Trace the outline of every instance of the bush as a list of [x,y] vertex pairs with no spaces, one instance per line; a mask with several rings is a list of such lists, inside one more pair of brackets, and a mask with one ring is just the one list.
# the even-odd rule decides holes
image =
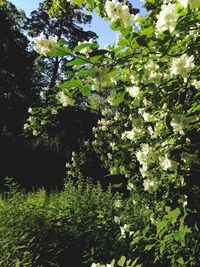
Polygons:
[[[24,193],[16,184],[12,184],[8,193],[4,194],[0,201],[0,266],[68,266],[70,263],[70,267],[89,266],[93,262],[103,260],[107,262],[121,254],[124,251],[128,257],[128,244],[126,239],[120,238],[120,230],[114,218],[120,220],[117,216],[118,210],[125,213],[131,210],[134,215],[134,208],[139,210],[138,206],[131,206],[119,199],[119,195],[113,195],[110,189],[104,192],[100,185],[93,185],[89,182],[85,183],[80,180],[75,185],[70,181],[66,181],[63,192],[53,192],[48,194],[43,188],[36,192]],[[135,212],[136,227],[140,225],[142,217]],[[115,205],[120,202],[123,205]]]

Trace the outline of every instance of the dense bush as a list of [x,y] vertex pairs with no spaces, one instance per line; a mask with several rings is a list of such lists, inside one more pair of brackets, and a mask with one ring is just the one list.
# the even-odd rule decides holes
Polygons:
[[[130,191],[128,201],[138,204],[143,200],[144,213],[149,214],[149,220],[145,220],[141,230],[135,231],[134,223],[130,219],[135,217],[130,211],[128,216],[122,212],[119,217],[124,220],[124,225],[118,225],[121,232],[121,237],[130,242],[129,247],[132,252],[131,261],[127,262],[124,256],[118,262],[114,261],[105,266],[157,266],[161,267],[200,266],[200,243],[197,211],[199,210],[198,202],[200,162],[199,158],[200,152],[200,122],[199,118],[200,104],[200,81],[199,77],[200,65],[199,49],[200,31],[200,0],[144,0],[148,14],[142,17],[135,16],[129,2],[122,1],[108,0],[102,5],[104,1],[88,0],[70,0],[71,5],[81,5],[88,10],[96,9],[97,13],[111,21],[111,29],[119,32],[118,38],[115,44],[104,49],[100,49],[96,43],[85,41],[79,44],[72,50],[68,45],[66,40],[52,41],[53,36],[47,37],[41,36],[35,39],[35,50],[39,51],[42,56],[66,57],[67,65],[73,67],[72,71],[66,73],[65,81],[58,86],[58,91],[50,98],[51,102],[45,110],[41,107],[32,110],[26,128],[39,136],[45,129],[43,121],[48,125],[53,121],[55,112],[51,112],[52,116],[44,117],[44,112],[56,109],[68,109],[72,106],[80,107],[80,99],[87,97],[82,106],[99,111],[101,117],[93,131],[95,140],[87,142],[88,149],[95,150],[104,168],[108,170],[107,177],[119,175],[123,176]],[[82,162],[81,153],[76,157],[72,154],[71,164],[67,165],[69,174],[76,177],[77,168]],[[62,8],[63,0],[55,0],[52,5],[51,12],[59,12]],[[91,267],[103,266],[96,261]],[[102,257],[100,262],[106,262]]]
[[56,192],[47,194],[43,188],[36,192],[28,193],[22,192],[16,184],[10,186],[10,190],[0,199],[0,266],[68,266],[72,267],[85,266],[89,266],[94,261],[99,261],[102,259],[109,262],[114,257],[123,252],[128,256],[129,251],[127,241],[123,238],[120,239],[120,231],[117,223],[123,223],[117,215],[119,211],[125,213],[135,213],[135,226],[138,230],[145,219],[141,217],[140,208],[137,206],[127,204],[117,195],[113,196],[109,188],[105,193],[99,185],[94,186],[89,182],[85,185],[81,180],[75,185],[70,181],[66,181],[65,188],[62,192]]

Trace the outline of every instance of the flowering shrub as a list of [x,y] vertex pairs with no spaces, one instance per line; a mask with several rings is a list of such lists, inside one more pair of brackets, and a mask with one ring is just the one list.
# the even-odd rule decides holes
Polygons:
[[[68,74],[65,81],[60,87],[60,94],[64,94],[70,98],[69,103],[78,104],[71,99],[77,99],[81,96],[88,97],[85,106],[93,108],[94,99],[98,101],[97,106],[102,115],[94,132],[95,140],[91,143],[94,149],[111,175],[122,174],[127,181],[127,186],[130,191],[130,200],[135,201],[134,196],[135,192],[148,202],[149,220],[143,230],[135,231],[126,223],[120,228],[122,237],[126,237],[129,230],[134,231],[130,236],[130,246],[133,250],[132,259],[128,260],[124,257],[106,265],[107,266],[148,266],[155,264],[159,266],[196,266],[200,264],[198,255],[199,251],[199,242],[197,222],[192,215],[198,207],[194,207],[194,193],[195,178],[199,170],[199,114],[200,106],[199,101],[200,95],[199,91],[200,85],[199,74],[200,68],[199,47],[200,33],[199,29],[200,21],[200,0],[147,0],[145,5],[149,13],[143,17],[132,15],[127,4],[108,0],[105,5],[104,15],[111,21],[111,29],[118,31],[120,35],[115,44],[105,49],[101,49],[96,45],[89,43],[78,44],[71,52],[62,39],[58,44],[57,48],[52,50],[49,55],[60,56],[65,56],[69,59],[67,65],[73,67],[74,72]],[[91,9],[95,7],[102,9],[98,1],[81,1],[85,8]],[[93,266],[105,266],[100,264],[94,263]],[[70,4],[80,4],[78,0]]]

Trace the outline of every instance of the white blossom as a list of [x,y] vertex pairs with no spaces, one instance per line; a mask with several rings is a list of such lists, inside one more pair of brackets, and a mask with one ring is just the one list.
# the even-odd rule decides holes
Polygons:
[[178,15],[176,11],[176,5],[171,3],[167,4],[163,4],[161,8],[161,11],[157,17],[158,17],[158,20],[156,24],[156,29],[158,33],[161,33],[167,30],[168,30],[171,32],[173,32],[175,29],[177,22],[179,16]]
[[64,92],[60,91],[62,92],[58,92],[57,97],[57,98],[61,103],[64,107],[69,106],[73,106],[75,102],[75,100],[65,95]]
[[183,114],[174,114],[171,123],[170,121],[170,125],[173,127],[173,131],[176,133],[180,133],[178,134],[183,135],[186,133],[184,133],[184,129],[188,127],[189,125],[189,123],[187,117]]
[[88,44],[89,45],[88,46],[87,46],[83,48],[79,51],[80,53],[86,55],[84,56],[89,57],[90,53],[94,50],[89,46],[91,44],[93,43],[92,39],[91,39],[88,41],[78,42],[78,45],[84,44]]
[[200,89],[200,81],[198,81],[195,79],[192,83],[192,84],[196,89]]
[[28,113],[32,113],[33,110],[30,106],[28,109]]
[[127,234],[130,230],[130,225],[126,224],[124,224],[124,225],[120,227],[121,235],[124,239],[126,236],[126,232]]
[[130,96],[134,98],[137,97],[140,92],[140,88],[137,86],[132,86],[134,87],[130,87],[126,88],[126,90],[130,95]]
[[142,131],[142,129],[137,127],[134,127],[133,129],[129,131],[125,131],[122,135],[122,139],[126,139],[125,138],[130,140],[133,141],[139,136],[141,135]]
[[40,91],[39,96],[40,94],[41,99],[45,99],[46,97],[45,91],[41,90],[43,91]]
[[153,192],[157,191],[158,187],[157,182],[149,179],[145,179],[147,180],[144,180],[143,184],[145,191],[148,191],[150,193],[155,193]]
[[137,85],[139,83],[139,79],[138,75],[136,71],[131,70],[130,73],[130,78],[131,82],[133,85]]
[[108,16],[111,20],[112,22],[117,20],[120,19],[121,19],[125,27],[129,26],[133,20],[133,18],[134,16],[129,13],[129,7],[126,5],[121,3],[116,0],[114,0],[110,1],[108,0],[105,5],[106,12]]
[[55,51],[57,44],[57,37],[55,36],[49,36],[48,39],[43,35],[41,33],[41,35],[35,38],[34,41],[34,50],[40,54],[42,54],[46,55],[47,53]]
[[163,156],[160,156],[158,157],[160,166],[161,166],[161,168],[165,170],[165,171],[169,169],[171,169],[172,165],[172,163],[168,157],[167,156],[167,155]]
[[198,0],[178,0],[181,4],[182,6],[186,8],[188,5],[189,5],[191,9],[199,8],[200,6],[200,1]]
[[188,198],[187,195],[181,195],[179,198],[178,202],[182,204],[184,208],[186,206],[187,206],[188,203],[187,198]]
[[33,133],[34,136],[36,136],[40,133],[38,131],[34,129],[32,133]]
[[55,109],[51,109],[51,113],[54,115],[55,115],[59,112]]
[[187,77],[188,73],[193,69],[195,65],[194,64],[194,57],[193,55],[189,57],[187,54],[183,54],[182,56],[178,58],[174,58],[171,63],[170,72],[171,76],[176,75],[181,75],[183,77]]
[[101,267],[101,264],[97,263],[92,263],[91,267]]
[[26,130],[30,127],[29,126],[26,122],[23,127],[24,130]]
[[128,182],[127,189],[128,190],[130,191],[134,189],[134,185],[130,182]]
[[114,203],[116,208],[118,208],[122,207],[122,203],[121,200],[117,199],[119,200],[114,201],[116,202]]

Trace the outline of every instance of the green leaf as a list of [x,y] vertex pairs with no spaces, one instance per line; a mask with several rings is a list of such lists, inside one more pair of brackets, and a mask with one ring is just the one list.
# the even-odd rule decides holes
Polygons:
[[123,92],[122,91],[118,92],[114,93],[114,92],[110,94],[108,98],[110,103],[112,103],[112,106],[117,106],[124,101],[124,94],[125,94],[123,90]]
[[91,75],[92,71],[93,70],[87,69],[79,69],[81,70],[76,73],[76,77],[82,78],[82,77]]
[[90,61],[93,63],[98,62],[102,57],[102,55],[95,55],[97,56],[90,57]]
[[43,56],[44,58],[44,55],[42,54],[38,56],[35,60],[35,62],[37,62],[41,60]]
[[177,261],[179,264],[184,265],[185,265],[185,264],[184,260],[181,256]]
[[115,259],[113,259],[111,263],[111,267],[114,267],[115,265]]
[[94,6],[94,0],[86,0],[87,3],[93,10]]
[[140,103],[141,101],[139,97],[136,97],[133,102],[132,102],[134,107],[140,107]]
[[62,84],[61,88],[70,88],[79,87],[83,85],[81,80],[69,79],[71,80],[66,81]]
[[56,50],[56,54],[55,52],[56,56],[63,56],[72,55],[72,54],[71,50],[67,47],[58,47]]
[[159,234],[162,229],[163,231],[163,227],[164,229],[167,225],[169,223],[165,220],[157,222],[157,234]]
[[118,265],[121,267],[123,267],[126,261],[126,257],[125,256],[121,256],[121,257],[118,262]]
[[115,22],[114,20],[110,26],[111,29],[115,31],[119,31],[122,27],[122,24],[120,20],[116,20]]
[[81,91],[82,95],[87,97],[88,96],[90,95],[91,91],[91,86],[89,85],[87,85],[83,87],[82,86]]
[[153,244],[149,244],[145,246],[146,247],[143,249],[148,251],[152,249],[155,245],[154,242]]
[[21,260],[17,259],[15,265],[15,267],[20,267],[20,261]]
[[88,47],[94,50],[98,48],[100,46],[96,43],[82,43],[78,45],[74,48],[74,52],[76,52],[76,53],[81,51],[83,49]]
[[147,225],[142,232],[145,237],[146,234],[149,230],[150,229],[149,225]]
[[79,66],[83,65],[87,63],[87,60],[83,58],[75,58],[73,59],[66,64],[68,66]]
[[139,258],[138,256],[133,262],[132,261],[131,267],[134,267],[136,264]]
[[145,28],[145,29],[141,31],[141,35],[144,35],[148,37],[149,38],[153,36],[154,32],[154,28],[152,25],[151,27]]

